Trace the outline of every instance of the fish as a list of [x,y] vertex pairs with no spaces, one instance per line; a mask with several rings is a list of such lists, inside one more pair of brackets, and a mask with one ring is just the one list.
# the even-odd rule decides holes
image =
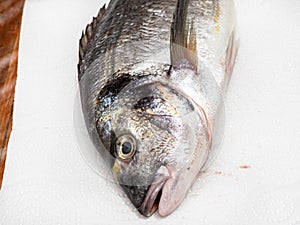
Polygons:
[[200,172],[204,170],[212,159],[219,130],[217,123],[222,115],[223,101],[235,64],[239,43],[236,30],[235,4],[233,0],[111,0],[108,6],[104,5],[83,32],[79,44],[78,80],[80,92],[81,104],[86,126],[91,140],[103,158],[118,185],[141,215],[149,217],[157,211],[160,216],[165,217],[174,212],[185,198]]

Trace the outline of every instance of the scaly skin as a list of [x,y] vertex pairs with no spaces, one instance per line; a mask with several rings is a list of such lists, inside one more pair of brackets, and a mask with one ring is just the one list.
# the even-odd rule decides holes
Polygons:
[[173,32],[181,32],[171,29],[175,19],[174,14],[178,13],[177,1],[139,0],[111,0],[109,6],[93,26],[81,40],[81,60],[79,64],[79,82],[83,110],[87,127],[92,140],[111,168],[117,181],[135,206],[144,216],[150,216],[158,209],[160,215],[167,216],[178,207],[200,171],[213,153],[211,151],[215,139],[216,126],[222,104],[222,98],[231,74],[238,46],[234,38],[235,18],[233,0],[191,0],[186,2],[188,7],[184,25],[193,29],[194,33],[188,34],[194,48],[187,49],[187,58],[175,66],[171,59],[180,59],[180,57],[171,57],[174,44],[169,41]]

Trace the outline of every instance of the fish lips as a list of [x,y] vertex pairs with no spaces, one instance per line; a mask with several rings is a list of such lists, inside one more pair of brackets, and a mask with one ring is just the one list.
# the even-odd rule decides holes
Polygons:
[[141,205],[138,209],[141,214],[147,217],[148,217],[155,213],[158,208],[159,204],[162,194],[162,190],[167,179],[167,177],[161,177],[149,186],[149,188],[145,197],[142,204]]
[[[163,174],[157,173],[157,175],[153,182],[149,185],[132,185],[120,184],[120,185],[127,196],[142,215],[146,217],[149,217],[155,213],[159,207],[159,203],[162,195],[163,188],[166,182],[170,177],[170,175],[168,174]],[[163,165],[164,169],[167,169],[164,167]]]

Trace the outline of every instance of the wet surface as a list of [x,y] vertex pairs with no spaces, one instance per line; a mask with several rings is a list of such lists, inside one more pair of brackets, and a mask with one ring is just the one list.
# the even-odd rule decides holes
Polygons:
[[0,3],[0,189],[2,182],[5,165],[8,141],[12,127],[12,117],[14,96],[17,73],[18,54],[19,38],[22,14],[24,3],[25,0],[1,0]]

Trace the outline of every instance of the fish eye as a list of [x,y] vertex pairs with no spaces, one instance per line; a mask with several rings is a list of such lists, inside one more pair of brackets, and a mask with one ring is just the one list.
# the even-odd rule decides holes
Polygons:
[[131,159],[134,155],[136,151],[136,143],[134,138],[130,135],[124,135],[120,137],[117,140],[115,148],[116,148],[116,153],[119,159],[120,158],[122,160],[127,160]]

